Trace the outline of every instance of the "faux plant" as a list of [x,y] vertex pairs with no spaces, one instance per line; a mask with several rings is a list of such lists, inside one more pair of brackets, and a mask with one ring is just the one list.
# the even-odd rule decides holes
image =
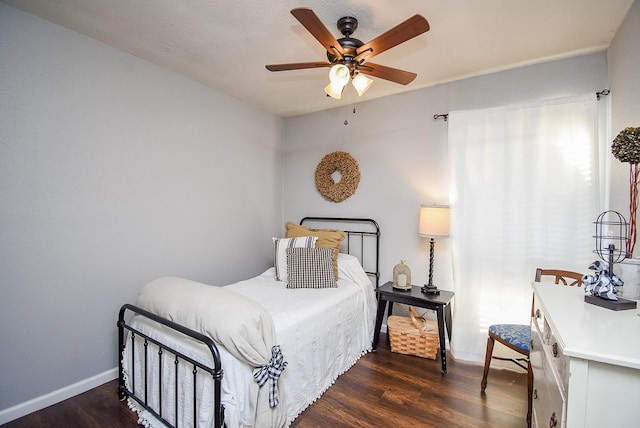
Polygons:
[[629,232],[626,244],[627,257],[631,258],[634,250],[637,238],[637,220],[636,216],[638,207],[638,202],[640,171],[640,127],[627,127],[618,134],[613,141],[612,148],[612,152],[615,158],[621,162],[630,163],[630,169],[629,208],[630,209],[629,220]]

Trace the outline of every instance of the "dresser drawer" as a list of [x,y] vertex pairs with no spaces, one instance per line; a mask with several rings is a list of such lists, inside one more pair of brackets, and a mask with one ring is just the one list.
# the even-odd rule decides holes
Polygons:
[[547,354],[551,365],[553,365],[558,378],[558,380],[563,391],[566,392],[568,387],[569,375],[569,358],[564,355],[563,350],[556,337],[552,329],[548,329],[548,337],[547,341],[544,345]]
[[534,298],[534,305],[532,317],[532,328],[534,324],[535,324],[542,335],[545,331],[545,320],[544,311],[540,304],[538,300]]
[[533,323],[532,327],[530,359],[532,367],[534,379],[533,404],[533,426],[550,427],[562,427],[563,419],[566,407],[566,384],[563,385],[560,377],[557,371],[555,359],[549,350],[550,346],[546,344],[543,336],[535,323]]
[[540,338],[550,362],[554,367],[563,391],[566,392],[569,378],[569,358],[565,356],[560,342],[557,338],[555,332],[550,324],[543,307],[535,300],[534,313],[532,320],[532,330],[537,329]]
[[565,428],[564,414],[566,407],[566,402],[562,397],[558,384],[538,384],[534,386],[534,401],[533,407],[535,411],[537,426],[541,427],[560,428]]

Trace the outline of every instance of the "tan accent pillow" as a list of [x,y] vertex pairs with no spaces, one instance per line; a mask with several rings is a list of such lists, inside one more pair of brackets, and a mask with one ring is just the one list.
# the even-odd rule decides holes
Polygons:
[[338,272],[337,259],[341,244],[341,242],[345,239],[346,235],[343,231],[331,229],[324,229],[314,230],[288,221],[285,226],[286,228],[286,237],[291,238],[307,236],[313,236],[318,237],[316,244],[317,248],[333,248],[333,254],[332,258],[335,278],[338,278]]

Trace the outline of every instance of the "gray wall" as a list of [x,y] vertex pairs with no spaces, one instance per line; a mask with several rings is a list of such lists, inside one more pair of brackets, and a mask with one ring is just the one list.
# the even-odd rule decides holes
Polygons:
[[[115,316],[121,303],[134,300],[140,285],[160,275],[178,275],[216,285],[255,275],[270,264],[269,236],[281,234],[283,221],[311,214],[371,216],[382,223],[382,280],[389,279],[393,265],[406,258],[418,283],[427,279],[427,242],[416,235],[419,204],[447,201],[447,123],[433,120],[432,114],[549,98],[612,88],[612,133],[626,126],[639,126],[640,4],[636,1],[608,51],[449,83],[356,105],[357,111],[339,109],[282,120],[180,76],[0,3],[0,318],[0,411],[67,386],[115,367]],[[350,151],[359,162],[362,178],[356,194],[339,205],[325,200],[315,190],[313,173],[322,156],[334,150]],[[437,242],[435,283],[450,289],[451,285],[447,239]],[[612,208],[626,210],[626,169],[613,170]]]
[[212,284],[224,284],[259,274],[270,265],[271,236],[282,233],[282,159],[283,120],[169,71],[0,3],[0,332],[0,411],[116,367],[116,317],[121,303],[133,302],[141,285],[162,275],[176,275]]
[[[617,32],[607,52],[609,75],[609,81],[611,92],[611,135],[610,142],[623,129],[627,127],[640,127],[640,1],[635,1]],[[610,155],[612,160],[611,177],[611,208],[618,210],[628,219],[629,215],[628,203],[629,177],[629,165],[618,161]],[[638,244],[634,256],[638,258],[640,253]]]
[[[428,267],[428,242],[417,234],[420,203],[447,203],[449,191],[447,145],[447,122],[433,119],[433,115],[456,110],[472,109],[593,92],[607,88],[607,65],[605,52],[593,54],[540,64],[448,83],[356,105],[357,113],[343,108],[286,119],[285,160],[285,218],[293,220],[311,212],[320,214],[370,216],[378,220],[381,226],[381,259],[382,283],[391,278],[393,266],[402,259],[410,266],[415,284],[426,283]],[[350,152],[359,163],[362,181],[352,197],[338,204],[325,200],[315,189],[314,172],[323,155],[338,150]],[[452,289],[451,262],[448,256],[449,240],[437,240],[434,283],[443,288]],[[343,125],[346,116],[349,124]]]

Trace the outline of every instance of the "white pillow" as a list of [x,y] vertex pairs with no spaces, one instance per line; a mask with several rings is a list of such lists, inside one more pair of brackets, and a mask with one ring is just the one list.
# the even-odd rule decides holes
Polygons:
[[314,248],[318,238],[313,236],[304,236],[306,237],[288,238],[277,238],[273,237],[274,249],[274,263],[276,278],[279,281],[287,281],[287,262],[286,249],[299,247],[308,248]]
[[339,279],[347,279],[357,283],[367,282],[371,282],[360,263],[359,259],[357,257],[344,253],[338,253],[338,269]]

